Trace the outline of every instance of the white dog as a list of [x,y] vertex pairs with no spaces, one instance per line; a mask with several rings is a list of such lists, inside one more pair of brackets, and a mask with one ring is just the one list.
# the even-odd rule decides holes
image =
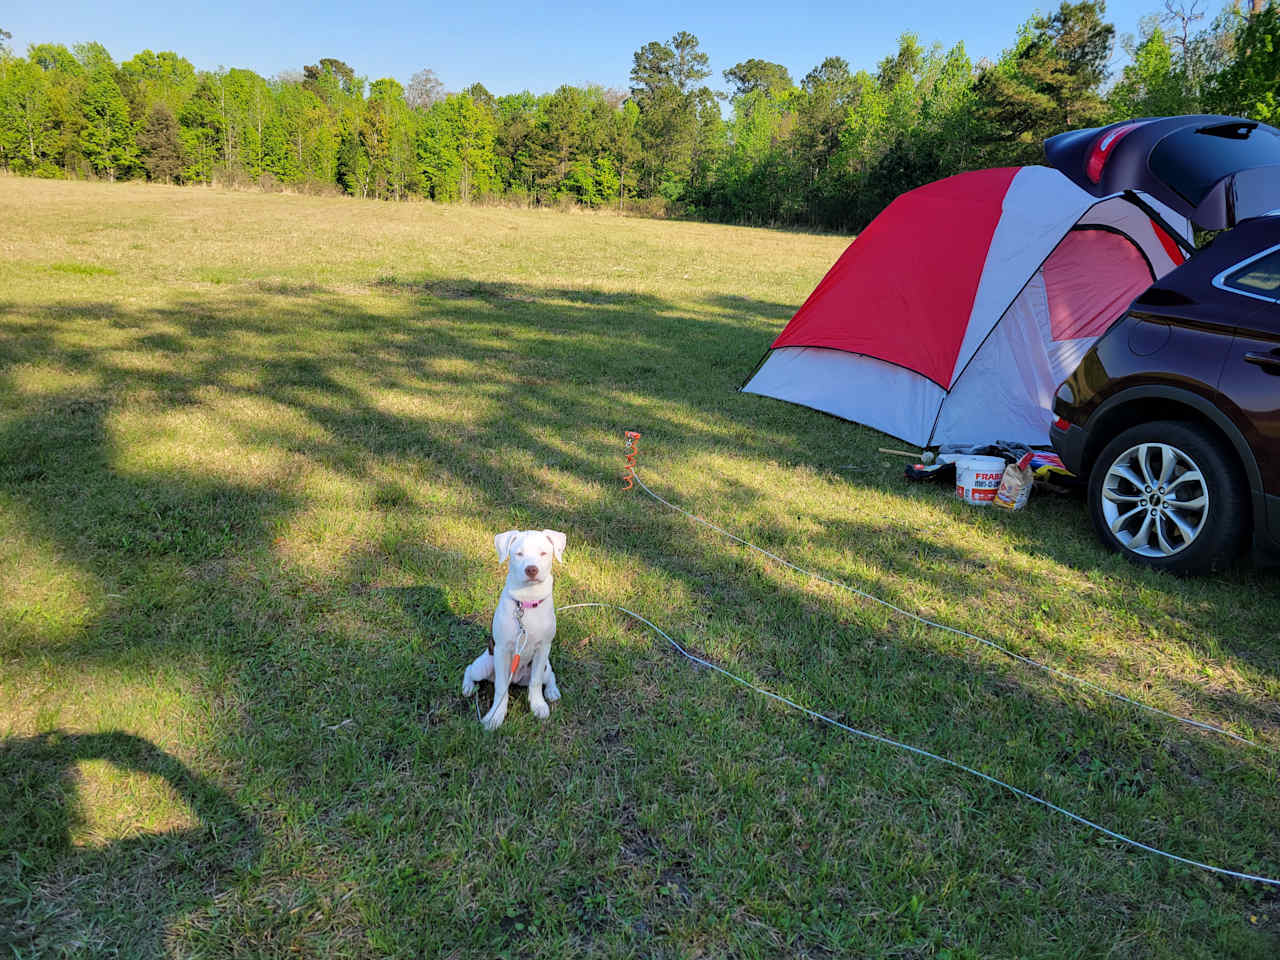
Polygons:
[[489,731],[502,725],[507,710],[509,688],[512,683],[527,684],[530,710],[539,720],[549,717],[548,701],[558,700],[560,695],[549,659],[550,646],[557,628],[552,592],[551,560],[561,561],[566,544],[566,534],[552,530],[532,531],[511,530],[497,535],[494,542],[499,559],[508,562],[508,575],[495,612],[490,645],[465,671],[462,686],[463,694],[470,697],[479,681],[493,678],[494,682],[494,701],[481,723]]

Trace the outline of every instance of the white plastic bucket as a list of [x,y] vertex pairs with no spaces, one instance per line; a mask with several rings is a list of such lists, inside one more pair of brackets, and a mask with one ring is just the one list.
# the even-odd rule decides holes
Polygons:
[[986,506],[991,504],[1000,485],[1006,463],[1002,458],[979,456],[961,456],[956,458],[956,497],[972,504]]

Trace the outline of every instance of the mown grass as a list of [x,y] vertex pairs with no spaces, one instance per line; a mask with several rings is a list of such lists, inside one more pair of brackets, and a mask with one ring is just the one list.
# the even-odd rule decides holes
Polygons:
[[1280,942],[1280,898],[1272,889],[1221,879],[1121,847],[964,775],[812,724],[687,664],[638,626],[601,610],[564,613],[554,655],[565,699],[539,724],[518,697],[501,732],[485,736],[459,690],[462,669],[481,647],[501,580],[491,535],[511,527],[555,527],[570,537],[556,599],[621,603],[646,614],[694,650],[801,703],[968,763],[1146,842],[1236,869],[1280,876],[1280,795],[1273,756],[1139,714],[791,573],[620,487],[622,430],[642,430],[642,474],[660,492],[782,555],[1131,695],[1280,746],[1280,610],[1275,573],[1247,568],[1189,583],[1133,569],[1099,551],[1077,500],[1038,496],[1015,517],[969,509],[938,489],[905,485],[874,432],[733,390],[846,242],[840,238],[610,217],[0,179],[0,758],[0,942],[16,956],[556,956],[1273,957]]

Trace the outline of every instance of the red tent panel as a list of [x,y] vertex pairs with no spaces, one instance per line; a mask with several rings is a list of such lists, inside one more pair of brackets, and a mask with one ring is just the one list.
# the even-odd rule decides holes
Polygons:
[[[1004,196],[1019,168],[999,168],[959,174],[898,196],[850,245],[771,346],[823,347],[866,355],[916,371],[945,388],[949,388],[993,235],[1000,218]],[[884,282],[901,276],[902,282]]]
[[1049,310],[1052,339],[1056,341],[1100,336],[1110,325],[1155,279],[1147,260],[1137,246],[1124,235],[1101,229],[1077,229],[1068,233],[1044,264],[1043,275]]
[[1167,254],[1175,266],[1181,265],[1186,258],[1181,248],[1173,238],[1158,224],[1152,219],[1151,224],[1152,228]]

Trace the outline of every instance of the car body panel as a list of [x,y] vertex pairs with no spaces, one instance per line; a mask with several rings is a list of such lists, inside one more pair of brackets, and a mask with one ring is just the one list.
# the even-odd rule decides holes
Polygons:
[[1271,299],[1265,285],[1249,292],[1231,288],[1226,282],[1244,266],[1280,243],[1280,216],[1252,219],[1219,236],[1212,244],[1147,289],[1094,345],[1064,384],[1053,407],[1060,420],[1051,431],[1051,440],[1070,470],[1083,474],[1129,410],[1141,409],[1147,419],[1187,417],[1187,408],[1214,425],[1235,451],[1251,493],[1256,543],[1268,549],[1280,548],[1280,371],[1280,301]]
[[1280,331],[1266,338],[1256,334],[1238,334],[1229,350],[1223,370],[1222,404],[1229,417],[1239,425],[1255,456],[1265,491],[1280,494]]
[[1143,191],[1206,230],[1229,228],[1246,219],[1280,209],[1280,130],[1254,121],[1223,115],[1193,115],[1176,117],[1145,118],[1059,134],[1044,141],[1046,161],[1092,195],[1100,197],[1131,190]]

